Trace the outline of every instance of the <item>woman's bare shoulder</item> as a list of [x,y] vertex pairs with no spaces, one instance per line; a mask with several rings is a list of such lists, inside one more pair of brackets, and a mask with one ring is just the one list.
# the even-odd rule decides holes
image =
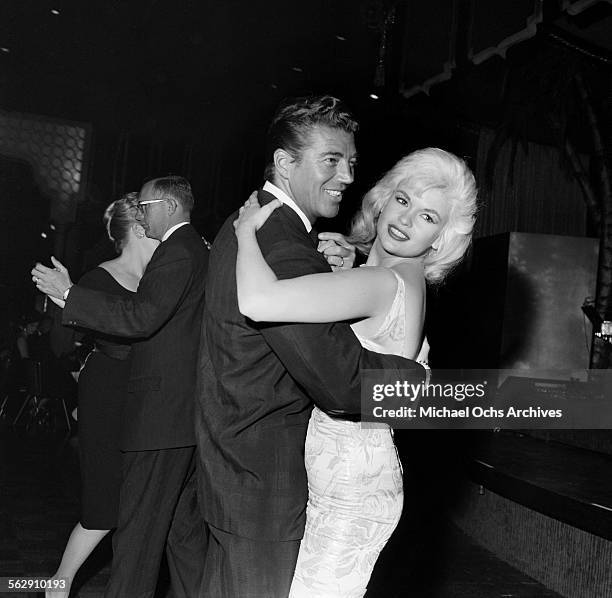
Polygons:
[[423,267],[421,263],[405,261],[388,269],[392,270],[396,273],[403,279],[405,283],[420,287],[425,288],[425,280]]
[[371,308],[370,317],[386,312],[394,299],[397,289],[397,279],[390,268],[379,266],[365,266],[337,271],[330,275],[335,278],[345,291],[355,300],[363,299],[368,302]]
[[335,273],[349,272],[354,273],[360,273],[357,275],[372,279],[376,278],[380,280],[395,280],[395,276],[392,268],[385,266],[378,265],[376,266],[371,266],[364,264],[359,267],[353,268],[350,270],[339,270]]
[[416,302],[420,302],[424,301],[426,290],[426,284],[422,264],[414,262],[405,262],[391,268],[395,273],[400,276],[404,283],[406,297],[407,301]]
[[139,278],[137,277],[127,269],[125,264],[119,257],[102,263],[98,266],[105,270],[122,286],[130,291],[134,292],[138,289]]
[[119,257],[113,259],[100,263],[99,267],[107,271],[112,275],[122,271],[119,265]]
[[395,293],[397,286],[397,280],[392,268],[381,266],[367,266],[363,265],[362,267],[339,271],[340,273],[345,272],[350,273],[349,276],[354,276],[359,278],[362,284],[370,285],[380,293]]

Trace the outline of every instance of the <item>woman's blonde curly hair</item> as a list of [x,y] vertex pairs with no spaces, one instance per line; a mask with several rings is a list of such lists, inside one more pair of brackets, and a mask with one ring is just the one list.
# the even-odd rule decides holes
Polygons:
[[424,269],[426,281],[433,284],[441,282],[444,278],[463,258],[470,244],[477,210],[477,191],[474,176],[464,161],[453,154],[438,148],[426,148],[412,152],[397,162],[376,184],[363,198],[361,209],[355,216],[352,223],[349,241],[356,245],[358,250],[367,255],[375,238],[378,217],[397,189],[400,183],[418,195],[432,188],[440,189],[450,204],[449,220],[443,229],[436,243],[436,250],[431,250],[424,256]]

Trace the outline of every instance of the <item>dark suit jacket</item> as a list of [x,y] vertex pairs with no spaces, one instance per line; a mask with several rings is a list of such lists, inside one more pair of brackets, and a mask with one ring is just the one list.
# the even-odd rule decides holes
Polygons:
[[194,405],[197,359],[209,252],[195,229],[189,224],[178,229],[156,249],[141,279],[137,293],[132,297],[123,298],[73,285],[63,313],[63,323],[130,338],[143,339],[134,343],[132,351],[132,365],[126,405],[122,443],[122,450],[145,450],[191,446],[195,444],[194,425]]
[[[304,440],[313,401],[326,412],[358,413],[360,409],[360,369],[365,368],[420,368],[419,364],[397,357],[372,353],[363,349],[348,324],[256,324],[240,315],[237,305],[235,271],[237,245],[232,224],[235,213],[224,224],[212,247],[202,337],[198,394],[197,431],[200,456],[200,502],[205,520],[214,526],[247,538],[266,540],[297,540],[303,536],[307,488],[304,460]],[[276,210],[258,233],[258,240],[267,261],[281,279],[312,273],[329,271],[329,267],[297,215],[291,208],[284,206]],[[260,202],[270,201],[270,194],[261,191]]]

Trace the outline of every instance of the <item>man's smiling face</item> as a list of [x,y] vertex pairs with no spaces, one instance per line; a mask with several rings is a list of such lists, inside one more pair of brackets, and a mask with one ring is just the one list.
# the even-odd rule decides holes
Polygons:
[[292,160],[289,166],[288,179],[289,189],[294,200],[312,224],[320,217],[329,218],[335,217],[338,213],[344,190],[354,181],[354,169],[356,161],[356,152],[353,134],[340,129],[323,126],[315,126],[309,131],[306,144],[299,159]]

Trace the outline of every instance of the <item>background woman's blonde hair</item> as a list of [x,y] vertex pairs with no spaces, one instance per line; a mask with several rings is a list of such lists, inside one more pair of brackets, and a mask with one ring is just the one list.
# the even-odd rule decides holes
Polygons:
[[477,210],[477,192],[474,176],[464,161],[453,154],[438,148],[427,148],[415,151],[398,161],[376,184],[363,198],[361,209],[355,216],[352,223],[349,241],[355,244],[358,250],[367,255],[376,236],[376,227],[379,215],[395,192],[400,182],[418,196],[430,188],[440,189],[450,205],[449,219],[436,242],[437,249],[429,251],[424,258],[425,279],[430,283],[439,283],[464,256],[470,244]]
[[133,224],[137,223],[136,216],[136,206],[138,202],[138,192],[130,192],[110,204],[106,209],[103,216],[103,221],[109,238],[114,244],[117,253],[121,253],[128,236],[129,229]]

